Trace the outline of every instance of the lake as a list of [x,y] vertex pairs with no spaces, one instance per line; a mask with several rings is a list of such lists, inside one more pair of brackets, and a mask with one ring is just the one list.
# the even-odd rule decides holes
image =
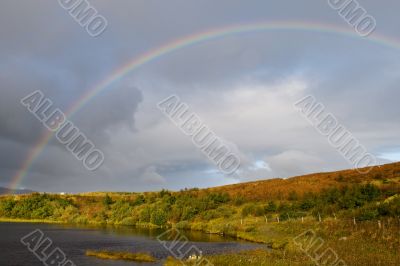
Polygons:
[[[71,260],[76,266],[91,266],[102,265],[109,266],[146,265],[162,265],[162,261],[169,256],[171,256],[170,252],[158,241],[157,237],[162,234],[167,235],[166,229],[146,229],[124,226],[113,227],[109,226],[105,227],[98,227],[52,224],[12,223],[0,223],[0,266],[39,266],[44,264],[20,242],[21,238],[38,229],[42,231],[53,243],[49,250],[59,247],[66,255],[67,259]],[[200,232],[180,231],[189,241],[187,245],[191,247],[193,245],[203,252],[203,254],[213,254],[258,248],[263,246],[230,238],[214,235],[205,234]],[[104,249],[122,251],[141,252],[145,252],[149,253],[159,260],[155,263],[140,263],[120,261],[102,260],[92,257],[85,256],[86,249]],[[172,244],[173,237],[161,237],[161,239],[166,241],[166,245]]]

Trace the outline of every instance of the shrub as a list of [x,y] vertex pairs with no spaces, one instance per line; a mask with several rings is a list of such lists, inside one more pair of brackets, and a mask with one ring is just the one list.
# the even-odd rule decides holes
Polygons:
[[146,207],[140,211],[140,221],[143,222],[150,222],[151,216],[151,209],[148,207]]
[[144,196],[142,195],[138,195],[134,201],[133,204],[135,206],[141,205],[145,203],[146,201]]
[[190,223],[187,221],[181,221],[179,222],[175,225],[177,229],[191,229],[190,227]]
[[243,196],[239,195],[240,196],[236,196],[234,200],[234,205],[238,206],[242,205],[245,201],[245,198]]
[[256,216],[260,216],[264,215],[264,208],[263,208],[260,206],[253,203],[247,203],[243,208],[241,213],[242,217],[245,217],[249,215]]
[[156,225],[161,226],[165,225],[167,221],[167,214],[164,210],[160,208],[157,208],[152,211],[150,220],[151,222],[152,223]]
[[379,213],[377,209],[361,209],[358,215],[357,216],[358,220],[363,221],[368,220],[372,220],[378,217],[379,215]]
[[103,202],[104,205],[108,206],[112,204],[113,202],[111,197],[107,194],[104,199]]
[[266,207],[264,208],[266,213],[271,212],[276,212],[277,210],[277,204],[276,206],[275,202],[271,201],[267,204],[269,205],[264,206]]

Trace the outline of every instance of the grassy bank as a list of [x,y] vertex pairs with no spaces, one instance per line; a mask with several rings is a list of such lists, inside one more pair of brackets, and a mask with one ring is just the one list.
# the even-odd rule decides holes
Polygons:
[[7,223],[38,223],[55,224],[60,224],[64,222],[62,221],[58,221],[46,219],[30,219],[12,218],[0,218],[0,222]]
[[149,254],[143,253],[122,252],[103,250],[98,251],[94,250],[88,250],[85,252],[86,256],[90,256],[102,259],[113,260],[123,260],[141,262],[154,262],[157,260]]
[[[260,217],[252,217],[231,219],[225,218],[216,219],[206,222],[181,223],[173,225],[186,230],[199,230],[207,233],[222,234],[259,243],[263,243],[270,247],[271,251],[262,249],[209,256],[204,257],[216,265],[229,266],[238,265],[314,265],[312,259],[297,245],[294,239],[306,231],[312,230],[317,236],[323,240],[323,250],[330,248],[348,265],[400,265],[400,220],[396,218],[385,218],[380,220],[355,222],[351,219],[324,219],[320,222],[316,221],[314,217],[309,216],[302,219],[295,219],[278,222],[264,219]],[[101,251],[91,251],[86,254],[105,259],[138,259],[147,257],[133,255],[129,257],[124,253],[113,253]],[[169,257],[165,265],[181,265],[179,261]],[[191,262],[184,261],[188,266]]]
[[[400,265],[400,222],[396,219],[387,219],[380,221],[380,227],[378,222],[357,222],[331,219],[325,220],[320,223],[308,218],[301,222],[301,220],[265,224],[265,223],[253,221],[252,228],[250,232],[243,231],[237,232],[247,238],[259,242],[267,243],[272,247],[271,251],[262,249],[229,254],[223,254],[204,257],[216,265],[226,266],[245,265],[316,265],[308,254],[314,255],[316,251],[312,249],[307,253],[303,251],[302,246],[298,244],[296,237],[307,231],[315,232],[315,239],[322,239],[322,245],[318,255],[329,249],[333,250],[337,256],[337,261],[342,260],[348,265],[364,266],[367,265]],[[180,262],[170,257],[164,265],[179,265]],[[251,221],[246,221],[248,227]],[[184,263],[191,265],[189,262]]]

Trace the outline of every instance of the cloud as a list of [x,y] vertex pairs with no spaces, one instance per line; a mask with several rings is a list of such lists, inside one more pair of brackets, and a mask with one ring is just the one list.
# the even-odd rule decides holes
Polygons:
[[[342,169],[352,167],[293,107],[293,103],[308,94],[312,94],[374,154],[382,154],[382,163],[396,158],[400,128],[398,121],[400,113],[398,84],[400,79],[398,51],[366,38],[351,37],[323,31],[269,30],[229,35],[203,41],[160,56],[120,78],[79,110],[71,119],[105,154],[105,164],[95,172],[87,171],[54,137],[34,163],[20,186],[37,190],[55,191],[136,190],[179,189],[192,186],[205,187],[258,179],[296,175],[317,171]],[[0,157],[0,185],[7,185],[23,164],[29,154],[46,131],[42,124],[19,103],[20,99],[38,88],[62,110],[66,111],[90,89],[95,87],[135,58],[139,58],[147,52],[172,41],[208,29],[260,21],[280,21],[297,20],[328,24],[352,30],[325,2],[254,1],[249,4],[238,0],[206,1],[121,1],[116,3],[104,0],[90,1],[109,22],[106,32],[96,39],[89,36],[56,1],[3,0],[0,10],[0,34],[3,38],[0,44]],[[176,94],[221,138],[227,141],[242,160],[241,170],[234,176],[224,176],[208,158],[192,144],[191,138],[185,135],[156,108],[157,103],[172,94]],[[384,6],[375,1],[365,1],[364,6],[379,22],[378,34],[396,36],[400,23],[396,19],[399,2],[387,1]]]
[[274,171],[277,176],[282,177],[287,177],[309,173],[323,171],[326,164],[322,159],[315,155],[308,154],[302,151],[288,150],[276,155],[271,156],[266,159],[270,168]]
[[144,172],[140,177],[140,180],[145,183],[153,185],[163,185],[166,183],[166,179],[158,173],[157,172],[155,167],[153,166],[149,166],[151,167],[146,168]]

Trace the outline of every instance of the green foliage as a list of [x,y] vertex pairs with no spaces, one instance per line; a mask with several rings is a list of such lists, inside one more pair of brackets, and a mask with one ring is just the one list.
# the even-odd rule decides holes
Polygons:
[[171,196],[171,194],[168,190],[162,189],[159,193],[159,197],[162,198],[165,196]]
[[245,203],[246,201],[244,197],[240,195],[239,195],[235,197],[233,201],[235,206],[239,206]]
[[220,218],[228,218],[235,214],[235,210],[231,208],[222,206],[215,210],[209,210],[202,213],[201,215],[203,219],[208,221],[209,220]]
[[143,222],[150,222],[151,217],[151,213],[152,211],[150,207],[146,207],[140,211],[140,221]]
[[[277,215],[283,220],[298,218],[311,214],[315,217],[332,217],[334,213],[343,216],[356,217],[361,220],[368,220],[375,219],[381,216],[400,216],[400,199],[397,188],[390,188],[393,186],[378,187],[372,184],[358,184],[351,186],[327,189],[317,193],[305,193],[301,198],[292,191],[289,196],[290,201],[249,202],[241,196],[237,196],[231,199],[227,193],[218,193],[206,191],[202,193],[197,190],[186,190],[174,193],[164,190],[156,193],[132,194],[123,195],[115,193],[111,194],[93,194],[85,196],[73,195],[64,196],[35,193],[27,196],[9,197],[0,197],[0,217],[4,218],[52,220],[77,223],[108,223],[133,225],[137,223],[151,223],[158,226],[179,223],[183,221],[196,223],[200,224],[205,221],[221,219],[267,216],[271,219]],[[217,229],[222,230],[221,224]]]
[[333,188],[327,191],[323,191],[323,195],[322,197],[324,202],[328,203],[329,204],[333,204],[338,203],[339,200],[341,196],[340,190],[336,188]]
[[167,212],[163,209],[159,208],[155,208],[152,212],[151,215],[150,222],[156,225],[161,226],[165,225],[167,222]]
[[265,214],[264,208],[259,205],[252,203],[247,203],[249,204],[245,204],[245,205],[243,208],[241,213],[242,217],[245,217],[250,215],[255,216],[261,216]]
[[132,212],[132,208],[128,202],[120,200],[117,200],[112,206],[112,211],[109,218],[114,221],[121,221],[127,217],[131,216]]
[[0,216],[7,217],[11,217],[11,214],[13,209],[17,202],[11,199],[8,199],[0,201]]
[[356,218],[357,216],[358,220],[363,221],[368,220],[372,220],[378,217],[379,215],[379,213],[377,209],[375,208],[363,208],[356,214]]
[[216,210],[209,210],[204,212],[203,211],[202,216],[203,220],[207,220],[206,221],[219,218],[223,216]]
[[272,213],[276,212],[278,208],[275,202],[273,201],[268,202],[268,205],[264,206],[266,207],[264,208],[266,213]]
[[282,213],[283,212],[287,212],[291,210],[291,205],[287,204],[289,203],[283,202],[279,205],[278,210],[278,211]]
[[113,202],[113,201],[111,197],[107,194],[104,199],[103,202],[104,205],[108,206],[114,203]]
[[215,203],[215,204],[226,203],[231,199],[227,193],[212,193],[208,195],[209,200]]
[[142,195],[138,195],[134,201],[133,204],[134,206],[138,206],[144,204],[146,201],[144,196]]
[[184,220],[190,220],[195,217],[198,213],[198,209],[194,207],[190,206],[186,207],[184,207],[182,212],[181,219]]
[[361,187],[360,190],[360,191],[363,196],[365,200],[369,202],[374,200],[380,196],[380,192],[378,188],[375,186],[371,184],[366,184],[366,185]]
[[341,197],[337,199],[339,206],[343,209],[349,209],[363,206],[365,203],[370,202],[374,200],[379,197],[380,193],[379,189],[375,186],[371,184],[366,184],[368,185],[359,186],[355,186],[351,188],[346,187],[342,190]]
[[309,198],[305,199],[301,202],[300,207],[303,211],[309,210],[315,207],[316,206],[316,202],[312,199]]
[[383,203],[379,204],[377,210],[380,216],[386,216],[399,217],[400,215],[400,195],[396,196],[392,199]]

